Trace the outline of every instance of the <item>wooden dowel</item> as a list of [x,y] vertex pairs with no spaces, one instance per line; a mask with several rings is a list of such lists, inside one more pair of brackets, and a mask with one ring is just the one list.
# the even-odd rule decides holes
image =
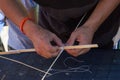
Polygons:
[[[79,45],[71,46],[67,46],[63,47],[64,49],[76,49],[89,48],[97,48],[99,46],[96,44],[91,44],[89,45]],[[60,47],[61,50],[62,48],[62,47]]]
[[[82,45],[68,46],[61,47],[58,49],[76,49],[89,48],[97,48],[99,46],[96,44],[91,44],[87,45]],[[23,49],[19,50],[11,50],[7,52],[0,52],[0,55],[13,54],[21,53],[26,52],[35,52],[35,49]]]
[[0,52],[0,55],[10,54],[14,54],[26,52],[35,52],[35,49],[23,49],[19,50],[11,50],[7,52]]

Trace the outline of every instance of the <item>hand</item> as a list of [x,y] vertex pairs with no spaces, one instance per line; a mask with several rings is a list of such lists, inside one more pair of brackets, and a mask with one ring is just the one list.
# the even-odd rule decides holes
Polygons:
[[[27,30],[25,29],[26,31],[26,35],[31,39],[36,50],[38,54],[46,58],[50,58],[56,56],[58,54],[59,50],[58,48],[59,46],[63,46],[62,42],[56,35],[49,31],[40,27],[39,25],[34,24],[33,26],[29,24],[30,25],[25,28],[28,28],[29,28],[29,32],[28,29]],[[53,46],[51,43],[51,41],[54,41],[56,44],[56,46]]]
[[[75,42],[76,40],[79,44],[80,45],[87,44],[91,44],[94,33],[93,29],[90,28],[86,26],[82,26],[80,27],[74,31],[72,33],[68,41],[67,40],[67,45],[73,45]],[[68,53],[74,56],[78,56],[85,53],[89,51],[91,49],[69,49],[71,50],[66,50]]]
[[[57,55],[59,51],[58,47],[63,45],[62,44],[62,43],[60,39],[54,34],[46,30],[43,30],[43,31],[36,35],[36,37],[33,42],[34,44],[34,46],[37,52],[42,56],[48,58],[53,57]],[[51,45],[52,40],[53,41],[58,45],[55,46]]]

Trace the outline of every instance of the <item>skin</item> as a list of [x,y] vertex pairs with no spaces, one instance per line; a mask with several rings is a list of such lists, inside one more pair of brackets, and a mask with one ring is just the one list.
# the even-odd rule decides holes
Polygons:
[[[77,41],[79,42],[79,45],[84,44],[91,44],[92,39],[94,34],[98,28],[104,21],[112,12],[119,4],[120,2],[120,0],[100,0],[95,9],[87,21],[81,27],[74,31],[72,33],[70,37],[66,43],[68,45],[73,45],[74,42]],[[61,46],[65,46],[64,45],[60,39],[53,33],[43,28],[39,25],[38,25],[34,22],[30,20],[27,20],[24,25],[23,28],[25,34],[33,43],[36,50],[38,54],[46,58],[50,58],[58,55],[59,51],[59,49],[57,49]],[[18,0],[0,0],[0,8],[10,20],[11,19],[19,28],[19,25],[21,21],[24,17],[28,16],[32,17],[22,8],[21,7],[19,3],[18,5]],[[68,53],[74,56],[78,56],[89,51],[91,49],[73,49],[71,50],[66,50]],[[53,41],[58,45],[54,46],[49,42]]]
[[[79,42],[79,45],[84,44],[91,44],[93,36],[96,31],[99,27],[112,12],[119,4],[120,2],[120,0],[100,0],[95,9],[92,13],[88,20],[79,28],[75,31],[73,31],[68,41],[67,42],[68,45],[73,45],[74,42],[77,41]],[[89,51],[91,49],[74,49],[70,50],[67,50],[68,53],[74,56],[78,56],[85,53]]]

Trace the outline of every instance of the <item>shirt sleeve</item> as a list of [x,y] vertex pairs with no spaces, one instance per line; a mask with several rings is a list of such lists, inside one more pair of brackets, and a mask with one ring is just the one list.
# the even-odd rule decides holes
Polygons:
[[34,8],[38,5],[32,0],[21,0],[21,2],[26,9],[28,10],[32,8]]

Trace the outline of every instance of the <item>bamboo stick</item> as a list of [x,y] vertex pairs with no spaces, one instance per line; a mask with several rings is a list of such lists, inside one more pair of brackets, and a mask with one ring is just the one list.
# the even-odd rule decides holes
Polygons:
[[[91,44],[87,45],[79,45],[69,46],[59,47],[59,49],[76,49],[89,48],[97,48],[99,46],[96,44]],[[0,56],[1,55],[14,54],[26,52],[35,52],[35,51],[34,47],[33,49],[27,49],[15,50],[11,50],[7,52],[0,52]]]

